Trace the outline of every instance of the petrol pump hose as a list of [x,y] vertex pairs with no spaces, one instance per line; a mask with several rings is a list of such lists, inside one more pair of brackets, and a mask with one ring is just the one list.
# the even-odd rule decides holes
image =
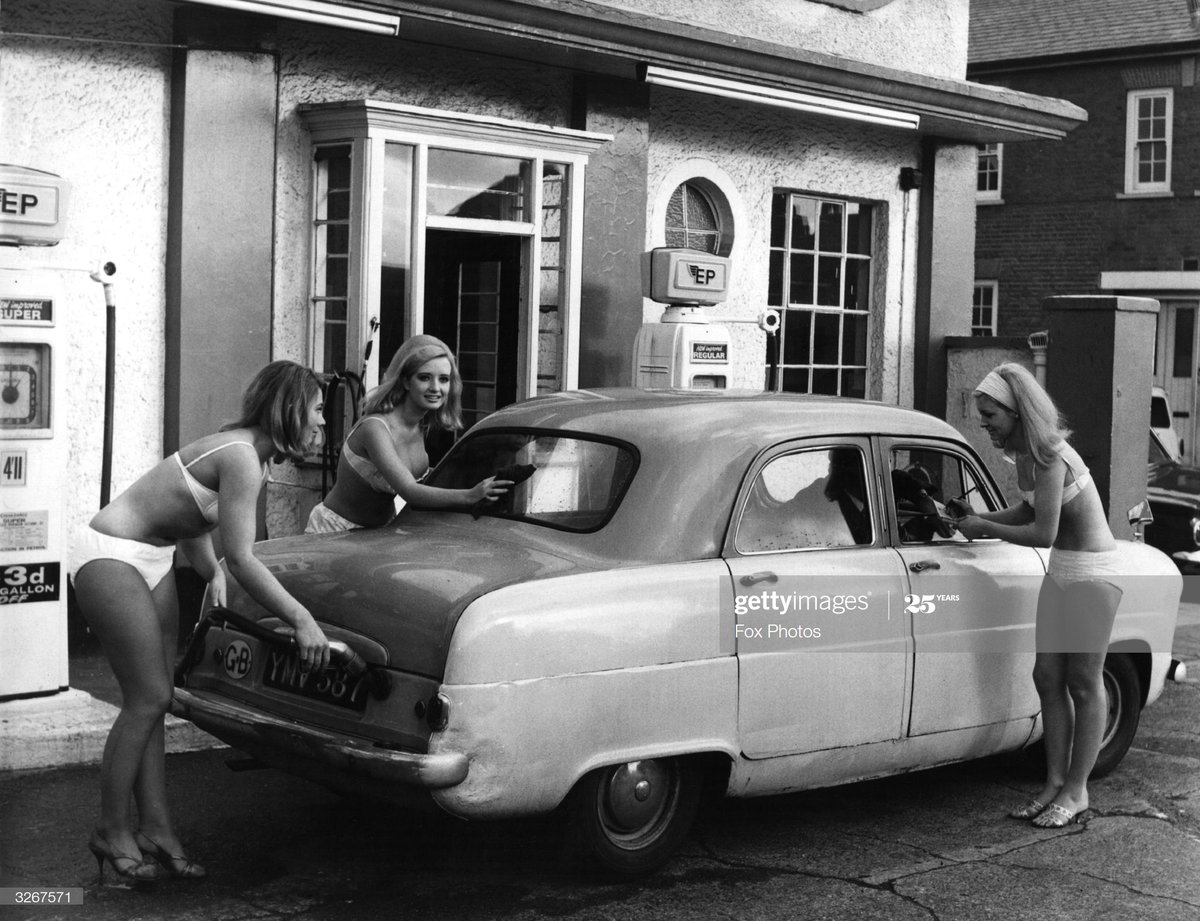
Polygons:
[[89,274],[91,279],[102,284],[106,303],[106,332],[105,379],[104,399],[105,403],[104,418],[100,507],[107,506],[110,497],[112,470],[115,360],[115,328],[116,324],[115,305],[112,290],[112,282],[105,279],[115,274],[115,263],[107,262]]

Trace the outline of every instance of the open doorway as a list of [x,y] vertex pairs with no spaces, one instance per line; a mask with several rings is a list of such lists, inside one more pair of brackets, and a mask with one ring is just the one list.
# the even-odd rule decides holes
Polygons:
[[1165,298],[1160,301],[1158,355],[1155,372],[1156,382],[1164,388],[1172,411],[1174,428],[1182,442],[1182,454],[1189,463],[1194,463],[1197,456],[1197,376],[1200,372],[1200,319],[1197,315],[1200,310],[1200,300],[1174,300]]
[[444,340],[456,354],[463,380],[463,418],[467,428],[494,410],[517,401],[520,366],[520,313],[524,245],[522,237],[480,233],[428,229],[426,236],[424,331]]

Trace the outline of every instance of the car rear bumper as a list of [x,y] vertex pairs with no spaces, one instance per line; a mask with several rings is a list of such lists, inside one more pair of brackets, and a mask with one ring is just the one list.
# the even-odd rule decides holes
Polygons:
[[458,752],[423,753],[402,751],[376,746],[369,742],[267,714],[227,700],[176,687],[171,712],[188,720],[234,747],[242,749],[270,763],[285,765],[300,759],[326,767],[334,772],[430,790],[452,787],[466,779],[469,766],[466,755]]

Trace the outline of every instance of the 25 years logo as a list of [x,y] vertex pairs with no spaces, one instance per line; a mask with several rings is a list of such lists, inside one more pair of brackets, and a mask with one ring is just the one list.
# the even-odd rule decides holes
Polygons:
[[905,612],[911,614],[925,614],[934,613],[937,608],[937,603],[950,602],[955,602],[959,600],[959,596],[950,594],[906,594],[904,598],[905,604]]

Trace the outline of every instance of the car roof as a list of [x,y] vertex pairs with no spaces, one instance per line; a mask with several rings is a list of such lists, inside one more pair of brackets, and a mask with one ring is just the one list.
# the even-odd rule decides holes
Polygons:
[[[949,424],[926,413],[889,404],[852,398],[742,390],[647,390],[632,388],[602,388],[558,393],[515,404],[490,415],[478,427],[525,426],[569,429],[635,441],[656,441],[663,437],[686,441],[709,439],[719,432],[721,436],[762,446],[782,439],[832,435],[897,434],[961,440],[961,435]],[[734,453],[739,453],[733,445],[727,446]]]

